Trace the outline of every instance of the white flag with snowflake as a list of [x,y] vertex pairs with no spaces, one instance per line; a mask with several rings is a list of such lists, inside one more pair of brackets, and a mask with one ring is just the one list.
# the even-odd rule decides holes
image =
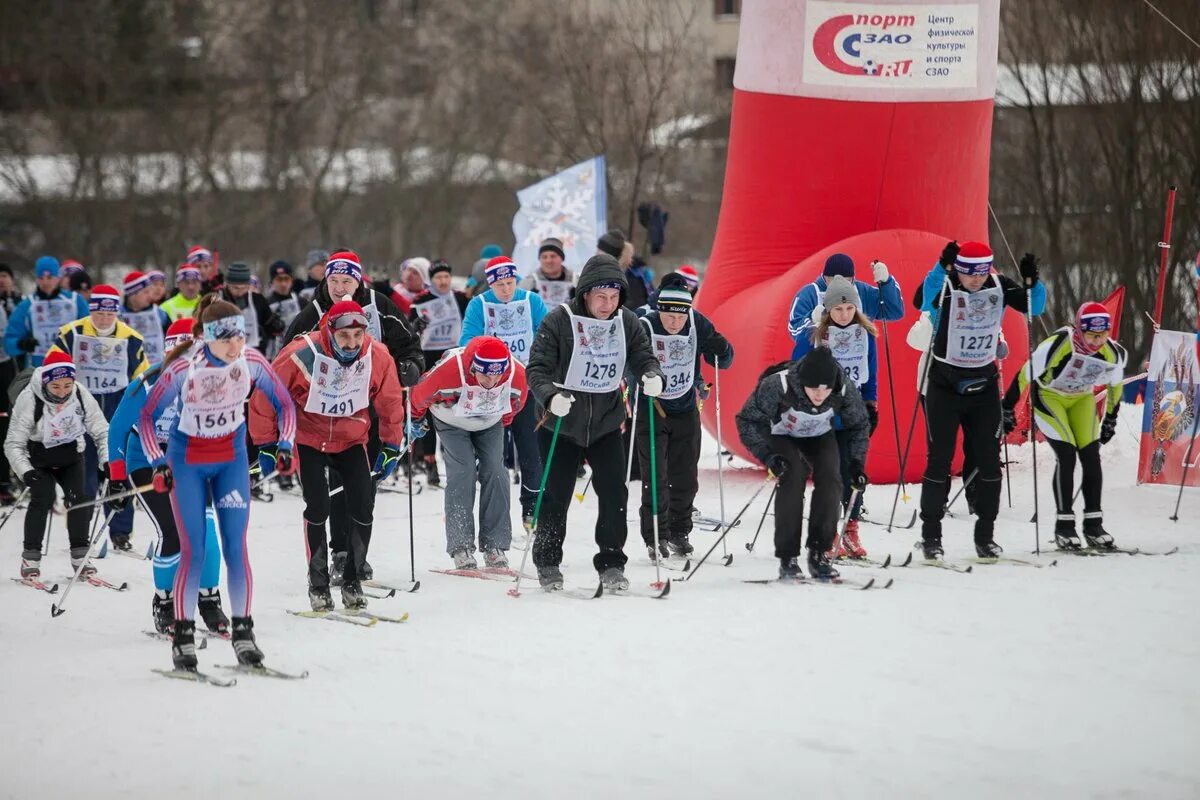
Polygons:
[[605,156],[597,156],[569,168],[517,192],[519,207],[513,221],[514,245],[512,258],[523,276],[536,269],[538,248],[543,239],[554,237],[562,240],[566,266],[578,272],[589,257],[595,254],[597,241],[606,229]]

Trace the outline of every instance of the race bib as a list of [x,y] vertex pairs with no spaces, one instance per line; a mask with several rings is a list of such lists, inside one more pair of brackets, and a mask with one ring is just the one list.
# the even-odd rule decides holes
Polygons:
[[77,378],[89,392],[95,395],[104,395],[123,391],[129,382],[128,373],[129,368],[127,355],[130,340],[110,337],[86,336],[76,333],[72,349],[72,358],[77,368]]
[[84,410],[77,394],[73,394],[70,400],[60,405],[44,403],[41,421],[42,445],[49,448],[75,442],[85,434]]
[[251,380],[247,363],[243,357],[229,365],[216,367],[205,365],[202,348],[193,359],[185,379],[179,429],[189,436],[200,438],[220,438],[234,433],[244,421],[244,404],[251,388]]
[[247,346],[257,349],[260,344],[260,335],[258,315],[252,297],[247,296],[247,307],[241,312],[245,321],[246,335],[245,342]]
[[310,338],[306,334],[305,338],[314,354],[314,362],[308,397],[305,407],[306,412],[332,417],[348,417],[368,406],[372,363],[371,350],[348,365],[343,365],[335,359],[319,353]]
[[494,417],[498,420],[511,411],[511,377],[506,381],[490,389],[477,385],[468,385],[464,376],[461,360],[456,358],[462,388],[454,408],[454,416],[462,418],[471,418]]
[[289,295],[286,299],[270,304],[272,309],[282,320],[285,326],[290,324],[300,312],[301,309],[299,301],[294,295]]
[[1063,394],[1074,395],[1090,393],[1094,386],[1109,385],[1120,365],[1092,356],[1087,356],[1074,353],[1069,357],[1068,362],[1055,378],[1045,387]]
[[32,299],[30,308],[32,335],[37,341],[34,355],[44,356],[53,344],[60,329],[77,318],[77,309],[74,301],[60,296],[50,300]]
[[[772,423],[771,432],[775,435],[790,436],[796,438],[810,438],[820,436],[833,429],[833,411],[832,407],[823,412],[815,414],[811,414],[797,408],[790,408],[783,413],[780,419]],[[785,394],[788,388],[785,371],[778,373]]]
[[985,366],[995,360],[1004,308],[1003,290],[998,286],[973,293],[951,289],[947,325],[946,356],[941,360],[954,366],[968,368]]
[[697,346],[694,318],[690,319],[689,331],[688,335],[660,335],[655,332],[647,319],[642,319],[650,330],[652,349],[663,373],[664,381],[663,399],[671,400],[686,396],[694,387]]
[[161,364],[164,357],[165,347],[165,337],[158,309],[153,307],[139,312],[133,312],[125,311],[120,314],[120,319],[140,334],[143,339],[143,349],[149,364]]
[[455,295],[451,293],[415,306],[416,311],[427,324],[421,334],[421,349],[427,351],[443,351],[457,346],[461,331],[461,319]]
[[483,301],[484,321],[484,334],[498,338],[506,344],[512,356],[523,364],[527,363],[534,333],[530,303],[528,297],[519,300],[515,300],[505,304]]
[[599,320],[589,317],[578,316],[569,312],[569,307],[564,305],[568,309],[573,336],[571,357],[563,385],[568,390],[596,393],[615,391],[623,378],[626,356],[626,344],[624,327],[620,310],[611,320]]
[[859,323],[853,323],[843,329],[830,324],[826,333],[825,343],[849,379],[857,386],[862,386],[870,379],[869,358],[869,334]]
[[567,280],[549,280],[535,275],[535,285],[538,293],[548,308],[556,306],[566,302],[570,299],[570,294],[574,284]]

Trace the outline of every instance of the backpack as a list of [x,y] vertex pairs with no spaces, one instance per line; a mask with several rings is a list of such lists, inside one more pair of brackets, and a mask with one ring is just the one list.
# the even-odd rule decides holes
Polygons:
[[27,367],[16,375],[10,384],[7,390],[7,394],[10,408],[14,407],[17,399],[20,394],[29,383],[32,377],[35,367]]

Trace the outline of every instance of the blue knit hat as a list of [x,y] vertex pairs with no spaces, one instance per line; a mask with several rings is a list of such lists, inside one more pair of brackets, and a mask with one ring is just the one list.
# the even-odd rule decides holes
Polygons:
[[481,248],[479,258],[482,259],[490,259],[503,254],[503,250],[499,245],[493,244],[487,244]]
[[59,276],[60,265],[58,260],[52,256],[44,255],[36,259],[34,271],[36,277],[41,277],[45,275],[50,275],[55,277]]
[[835,253],[828,257],[825,262],[823,270],[823,275],[827,277],[838,275],[845,277],[850,280],[854,280],[854,264],[852,259],[848,255],[841,253]]

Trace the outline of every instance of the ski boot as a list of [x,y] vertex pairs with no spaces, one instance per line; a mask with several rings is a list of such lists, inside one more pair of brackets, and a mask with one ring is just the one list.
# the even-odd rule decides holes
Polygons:
[[308,596],[312,611],[317,612],[322,612],[334,610],[334,603],[328,586],[314,587],[310,586],[308,590]]
[[671,554],[682,557],[690,556],[694,552],[694,548],[691,544],[689,540],[688,534],[681,534],[671,537],[666,541]]
[[840,577],[840,573],[834,568],[828,554],[817,549],[810,549],[808,555],[808,565],[809,573],[812,578],[817,580],[828,581],[836,579]]
[[182,619],[175,621],[173,634],[171,638],[171,651],[175,670],[196,671],[198,664],[195,643],[195,623],[191,620]]
[[239,664],[252,667],[261,665],[265,655],[257,646],[253,632],[253,622],[252,617],[236,617],[232,618],[232,644]]
[[664,560],[670,557],[671,553],[667,542],[660,539],[656,556],[656,550],[653,541],[646,542],[648,556],[651,561]]
[[263,502],[272,502],[274,497],[267,487],[265,483],[261,485],[252,486],[251,491],[252,499]]
[[1074,515],[1059,515],[1055,525],[1054,538],[1056,546],[1062,550],[1076,551],[1081,549],[1081,542],[1076,529]]
[[630,584],[621,567],[609,567],[600,573],[600,581],[606,591],[619,591],[628,589]]
[[796,557],[780,558],[779,575],[779,579],[782,581],[796,580],[803,581],[804,577]]
[[23,551],[20,569],[20,577],[23,579],[36,579],[40,578],[41,572],[40,567],[41,553],[38,551]]
[[111,541],[114,549],[122,551],[131,551],[132,547],[130,534],[113,534],[111,537]]
[[1098,550],[1115,550],[1115,543],[1113,537],[1104,529],[1101,518],[1084,519],[1083,533],[1089,547]]
[[72,569],[78,571],[80,580],[86,580],[97,573],[97,569],[91,564],[88,558],[89,547],[76,547],[71,549],[71,565]]
[[348,554],[345,552],[333,552],[329,573],[331,586],[336,587],[342,586],[344,570]]
[[497,548],[492,548],[484,551],[484,563],[487,568],[498,569],[506,569],[510,566],[505,552]]
[[367,600],[358,581],[354,580],[349,580],[344,582],[341,588],[341,597],[343,606],[347,609],[353,610],[362,609],[367,606]]
[[198,600],[198,611],[208,630],[223,637],[229,637],[229,620],[224,613],[221,606],[221,596],[218,588],[200,589]]
[[845,531],[842,537],[842,548],[845,553],[845,557],[852,559],[863,559],[867,557],[867,552],[861,543],[859,536],[858,521],[853,518],[847,522]]
[[168,590],[156,590],[153,597],[152,608],[153,619],[156,632],[160,634],[169,636],[173,631],[175,623],[172,592]]
[[364,558],[363,562],[358,571],[360,580],[363,582],[373,580],[374,575],[372,566]]
[[547,592],[562,590],[564,586],[564,580],[561,570],[556,566],[538,566],[537,570],[539,583],[543,590]]
[[438,467],[435,459],[426,459],[424,463],[424,468],[426,476],[426,482],[431,486],[440,486],[441,482]]
[[476,570],[478,566],[473,554],[469,550],[463,549],[452,554],[454,565],[454,569],[461,570]]
[[986,540],[976,540],[975,545],[976,552],[978,557],[984,559],[996,559],[1002,557],[1003,553],[1003,549],[992,539]]
[[942,559],[944,552],[940,536],[935,538],[923,538],[921,542],[921,547],[923,554],[923,558],[928,561],[936,561]]

